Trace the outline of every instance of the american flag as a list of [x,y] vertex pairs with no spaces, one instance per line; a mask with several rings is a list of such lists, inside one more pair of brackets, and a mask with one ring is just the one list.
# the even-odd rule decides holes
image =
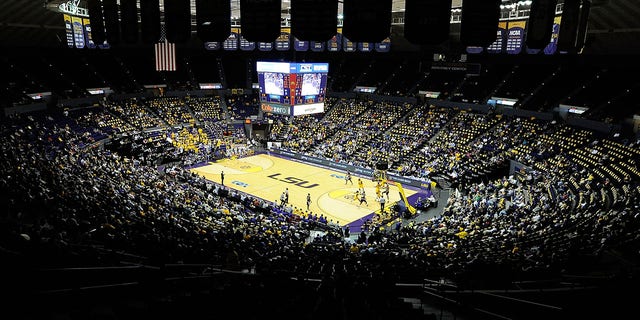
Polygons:
[[164,24],[161,30],[161,35],[160,42],[155,44],[155,51],[156,71],[176,71],[176,59],[175,44],[168,42],[166,38],[166,34]]

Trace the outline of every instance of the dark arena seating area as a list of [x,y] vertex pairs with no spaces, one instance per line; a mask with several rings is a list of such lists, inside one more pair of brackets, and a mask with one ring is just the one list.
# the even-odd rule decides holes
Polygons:
[[[639,4],[629,0],[535,1],[556,6],[556,17],[563,16],[565,3],[580,2],[583,23],[576,22],[577,41],[566,52],[472,53],[461,45],[460,11],[463,1],[453,0],[449,39],[440,43],[412,43],[403,37],[405,1],[391,0],[390,50],[346,49],[346,42],[337,50],[295,50],[293,33],[289,49],[206,49],[194,23],[190,39],[176,42],[175,71],[156,71],[154,43],[124,41],[126,28],[121,28],[120,42],[107,32],[110,48],[77,48],[77,34],[65,32],[64,8],[88,19],[87,1],[7,0],[0,4],[0,209],[0,273],[5,319],[115,320],[156,318],[191,319],[427,319],[615,319],[635,313],[640,266],[640,119]],[[428,203],[409,197],[419,210],[410,215],[399,201],[387,215],[373,213],[373,218],[357,230],[244,192],[193,173],[191,168],[225,159],[240,159],[265,152],[292,155],[300,159],[321,159],[331,168],[356,168],[354,178],[388,164],[387,174],[428,187],[439,199]],[[262,106],[256,61],[329,63],[323,112],[301,115],[283,114]],[[529,18],[532,1],[502,0],[500,22]],[[325,6],[338,3],[339,33],[343,31],[343,7],[375,1],[306,1]],[[231,28],[241,28],[240,1],[233,0],[230,7]],[[282,28],[290,28],[291,1],[281,1]],[[194,22],[200,1],[189,1]],[[268,23],[268,12],[257,20],[244,23]],[[128,1],[119,0],[120,20]],[[245,1],[262,7],[271,1]],[[344,28],[344,34],[363,32]]]

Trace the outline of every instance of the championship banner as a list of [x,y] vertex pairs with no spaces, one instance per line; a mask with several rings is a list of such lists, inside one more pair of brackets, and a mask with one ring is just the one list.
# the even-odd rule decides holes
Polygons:
[[554,20],[551,39],[549,44],[544,48],[544,53],[548,55],[554,54],[556,52],[559,33],[561,21],[561,16],[555,16]]
[[66,36],[67,44],[69,48],[73,48],[74,46],[74,38],[71,15],[65,14],[62,16],[64,17]]
[[240,33],[240,29],[238,28],[231,28],[231,33],[227,39],[223,42],[223,49],[227,51],[233,51],[238,50],[238,45]]
[[278,51],[286,51],[290,50],[290,41],[291,37],[290,28],[282,28],[281,31],[280,35],[275,41],[275,49]]
[[522,20],[518,21],[508,21],[508,31],[506,49],[507,54],[519,54],[522,50],[524,41],[524,34],[526,26],[526,20]]
[[297,39],[294,36],[294,47],[295,51],[307,51],[309,48],[309,41],[301,41]]
[[495,41],[488,47],[487,48],[487,52],[490,53],[501,53],[503,49],[503,46],[504,40],[506,36],[506,31],[507,23],[506,21],[502,21],[498,23],[498,29],[496,35],[496,41]]
[[311,51],[317,52],[321,52],[325,50],[325,42],[311,41],[309,41],[309,44]]
[[327,41],[327,51],[332,52],[337,52],[341,51],[343,38],[342,33],[342,28],[338,28],[337,31],[336,35],[334,35],[331,39]]
[[252,51],[256,48],[256,44],[255,42],[247,41],[242,35],[241,30],[240,28],[239,44],[240,50],[245,51]]
[[528,54],[536,54],[540,53],[541,49],[529,48],[529,47],[525,45],[527,55]]
[[273,42],[260,42],[259,41],[258,46],[259,51],[272,51],[273,49]]
[[358,43],[357,45],[358,51],[365,52],[371,52],[373,49],[374,48],[373,43],[365,42],[361,43]]
[[377,43],[373,46],[375,46],[375,51],[380,52],[389,52],[390,50],[390,42],[391,42],[390,38],[385,38],[381,43]]
[[75,47],[80,49],[85,47],[84,30],[83,31],[82,18],[80,17],[72,16],[72,20],[74,39]]
[[88,48],[92,49],[96,48],[96,45],[92,39],[90,19],[86,18],[83,18],[82,21],[84,32],[85,39],[87,43],[86,44]]
[[356,44],[345,37],[343,35],[343,48],[344,52],[355,52],[356,50]]
[[207,50],[212,50],[210,51],[219,50],[220,48],[220,42],[204,42],[204,48]]
[[466,48],[466,52],[470,54],[478,54],[482,52],[483,52],[484,49],[482,47],[474,46],[469,46]]

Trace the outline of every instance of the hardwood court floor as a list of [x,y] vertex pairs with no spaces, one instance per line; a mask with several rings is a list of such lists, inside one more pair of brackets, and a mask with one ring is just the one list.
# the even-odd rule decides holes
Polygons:
[[[344,173],[264,154],[261,154],[239,159],[226,159],[190,170],[216,183],[221,183],[220,174],[223,170],[225,174],[224,183],[226,187],[232,188],[258,197],[269,201],[278,202],[285,188],[289,188],[289,203],[293,206],[306,210],[306,198],[308,192],[311,196],[312,201],[309,210],[318,215],[322,214],[328,219],[338,223],[342,226],[362,218],[380,209],[380,204],[376,201],[375,182],[371,181],[370,177],[359,177],[354,175],[352,179],[354,183],[345,185]],[[368,204],[359,205],[359,201],[353,198],[354,194],[358,187],[358,178],[362,179],[365,189]],[[397,187],[390,185],[389,199],[386,203],[387,207],[391,206],[401,199]],[[412,196],[416,192],[404,187],[406,197]]]

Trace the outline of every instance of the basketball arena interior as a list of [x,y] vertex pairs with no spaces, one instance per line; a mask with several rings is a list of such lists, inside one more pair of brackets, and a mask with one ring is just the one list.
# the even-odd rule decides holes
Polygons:
[[631,0],[5,0],[0,1],[0,209],[0,266],[6,319],[114,320],[154,318],[195,319],[449,319],[613,319],[636,313],[640,252],[640,3]]

